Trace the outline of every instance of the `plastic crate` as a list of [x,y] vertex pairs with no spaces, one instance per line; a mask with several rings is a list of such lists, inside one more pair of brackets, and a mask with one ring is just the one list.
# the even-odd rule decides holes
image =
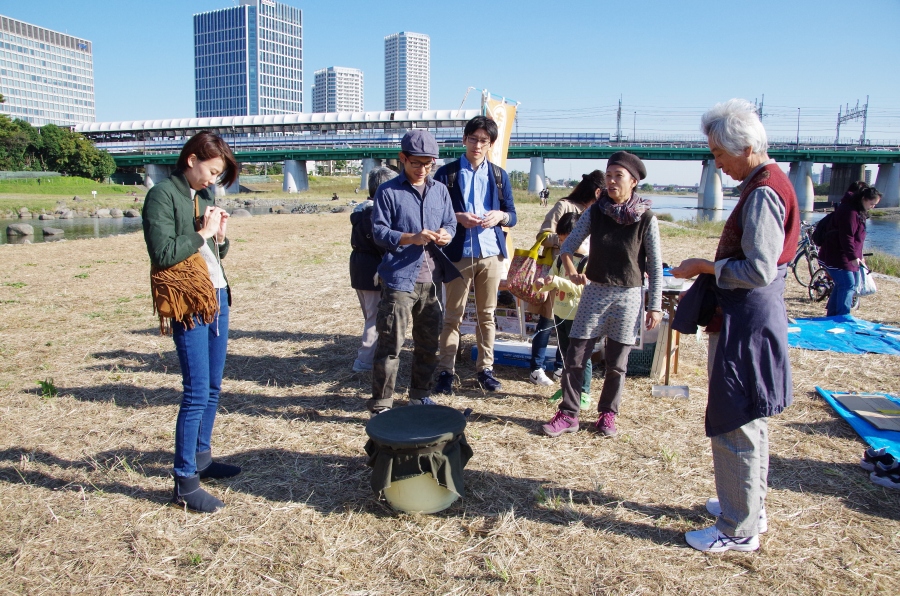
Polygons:
[[627,369],[627,375],[632,376],[649,376],[651,372],[655,350],[658,343],[645,343],[642,350],[632,349],[629,355]]

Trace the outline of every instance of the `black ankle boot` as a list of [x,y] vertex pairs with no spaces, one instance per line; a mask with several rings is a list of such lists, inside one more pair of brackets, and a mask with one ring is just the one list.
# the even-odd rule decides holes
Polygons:
[[210,450],[205,452],[198,452],[196,455],[196,465],[200,479],[221,479],[233,477],[241,473],[240,467],[219,462],[213,462]]
[[208,493],[200,487],[200,478],[199,473],[189,477],[181,477],[175,476],[175,480],[173,502],[176,506],[182,507],[186,506],[190,511],[205,513],[213,513],[225,507],[223,502]]

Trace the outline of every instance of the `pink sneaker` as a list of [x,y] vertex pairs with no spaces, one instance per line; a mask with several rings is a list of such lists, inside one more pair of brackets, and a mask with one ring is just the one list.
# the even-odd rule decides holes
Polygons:
[[594,425],[594,429],[599,433],[605,436],[611,437],[617,434],[615,423],[616,414],[610,411],[600,411],[600,416]]
[[557,437],[565,433],[576,432],[579,430],[579,424],[577,418],[571,417],[558,410],[549,423],[542,425],[542,429],[545,434],[551,437]]

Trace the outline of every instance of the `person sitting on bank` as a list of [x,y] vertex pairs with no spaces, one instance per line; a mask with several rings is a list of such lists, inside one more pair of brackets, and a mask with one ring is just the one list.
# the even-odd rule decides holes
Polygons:
[[364,318],[362,341],[351,369],[355,372],[372,371],[377,338],[376,321],[382,286],[375,279],[375,272],[383,257],[384,251],[374,240],[372,229],[372,208],[374,204],[372,199],[381,184],[396,177],[397,173],[385,167],[379,167],[369,172],[367,179],[369,198],[356,206],[350,216],[352,228],[351,235],[350,276],[351,286],[356,292]]
[[470,285],[475,290],[476,338],[478,350],[476,366],[478,384],[487,391],[498,391],[503,386],[493,375],[493,352],[495,333],[494,314],[500,282],[505,274],[504,260],[508,259],[505,227],[516,225],[516,215],[511,185],[506,171],[486,159],[498,135],[498,127],[494,121],[484,116],[475,116],[464,127],[463,141],[466,151],[459,159],[439,168],[434,179],[447,185],[458,225],[453,239],[444,251],[462,276],[447,284],[446,309],[440,340],[439,376],[433,394],[452,394],[456,359],[460,336],[459,327],[465,311]]
[[382,287],[376,325],[378,337],[373,366],[372,383],[372,397],[366,405],[373,416],[391,408],[401,350],[408,324],[412,321],[414,346],[409,391],[409,403],[415,405],[426,405],[435,403],[430,398],[432,379],[438,360],[439,336],[443,321],[441,302],[443,284],[458,278],[460,274],[441,249],[450,242],[456,231],[456,221],[447,187],[428,176],[439,153],[436,139],[424,129],[413,129],[402,137],[399,159],[403,169],[399,176],[380,185],[375,193],[372,220],[374,241],[386,251],[377,271]]

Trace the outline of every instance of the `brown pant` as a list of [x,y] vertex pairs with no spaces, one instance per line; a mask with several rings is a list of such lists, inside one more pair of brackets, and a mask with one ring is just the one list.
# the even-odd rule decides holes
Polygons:
[[[581,339],[569,337],[569,347],[564,360],[564,372],[562,378],[562,401],[559,410],[572,417],[577,417],[580,410],[580,397],[584,376],[584,369],[592,354],[595,345],[599,338]],[[606,373],[598,404],[598,412],[611,411],[618,414],[627,370],[628,358],[632,346],[606,338]]]

